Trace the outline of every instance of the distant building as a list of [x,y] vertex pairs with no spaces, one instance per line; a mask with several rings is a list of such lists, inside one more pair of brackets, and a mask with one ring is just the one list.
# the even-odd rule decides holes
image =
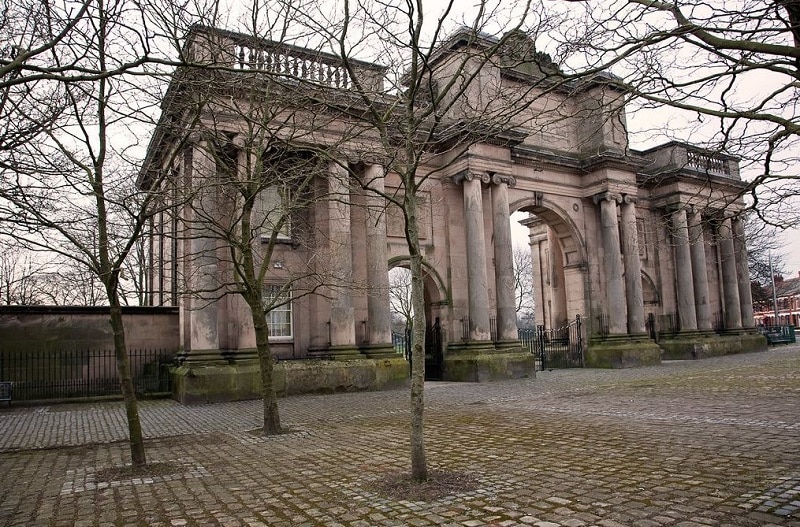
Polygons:
[[[775,296],[776,302],[773,302],[773,289],[771,285],[766,288],[770,300],[754,303],[754,315],[756,322],[759,326],[787,325],[798,326],[800,321],[800,272],[797,277],[787,279],[780,275],[774,276]],[[775,311],[775,303],[777,303],[777,321]]]

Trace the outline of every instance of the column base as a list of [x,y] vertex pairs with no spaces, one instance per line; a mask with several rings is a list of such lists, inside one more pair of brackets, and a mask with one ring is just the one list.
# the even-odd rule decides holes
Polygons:
[[309,355],[315,358],[337,360],[349,360],[363,358],[360,349],[354,345],[343,345],[341,346],[330,346],[326,348],[309,349]]
[[369,358],[379,359],[380,358],[392,358],[399,357],[402,355],[395,350],[394,346],[390,343],[385,343],[381,344],[360,346],[360,353],[367,356]]
[[534,355],[527,350],[521,347],[517,341],[515,347],[505,342],[499,350],[492,342],[479,341],[460,344],[452,344],[448,346],[443,362],[442,380],[464,382],[488,382],[502,380],[535,377],[536,364]]
[[214,349],[179,351],[176,357],[179,362],[204,362],[229,362],[232,353],[226,350]]
[[663,358],[673,360],[688,360],[757,351],[765,351],[767,347],[766,338],[757,332],[738,329],[722,335],[711,332],[683,332],[676,334],[674,338],[664,339],[659,344],[664,351]]
[[585,352],[584,361],[586,367],[595,368],[626,368],[657,364],[661,363],[661,348],[645,335],[629,335],[609,335],[604,340],[590,341]]

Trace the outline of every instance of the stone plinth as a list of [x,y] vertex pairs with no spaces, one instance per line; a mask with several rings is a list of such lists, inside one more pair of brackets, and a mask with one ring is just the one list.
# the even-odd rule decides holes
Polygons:
[[490,343],[477,342],[454,345],[449,346],[443,362],[443,380],[466,382],[484,382],[531,377],[535,377],[535,356],[522,347],[497,349]]
[[[279,396],[313,393],[328,393],[390,389],[404,386],[408,380],[408,363],[401,357],[386,359],[324,360],[294,360],[280,361],[275,364],[274,375],[276,390]],[[184,404],[197,404],[213,402],[254,399],[262,397],[258,360],[249,360],[228,364],[224,362],[185,364],[173,369],[173,398]]]
[[661,363],[661,348],[651,340],[645,337],[640,338],[623,336],[617,338],[610,336],[606,340],[590,342],[584,356],[585,367],[594,368],[625,368],[657,364]]

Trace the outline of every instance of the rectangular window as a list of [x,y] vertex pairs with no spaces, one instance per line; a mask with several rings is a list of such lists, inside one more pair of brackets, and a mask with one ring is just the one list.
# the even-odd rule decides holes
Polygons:
[[262,239],[267,240],[272,236],[273,232],[277,230],[277,239],[282,240],[286,240],[291,238],[291,229],[290,196],[289,189],[284,187],[270,186],[260,192],[258,201],[256,222],[260,222],[260,231]]
[[270,339],[287,340],[292,338],[292,315],[291,290],[283,286],[276,284],[268,284],[264,286],[264,305],[267,312],[266,316],[269,329]]

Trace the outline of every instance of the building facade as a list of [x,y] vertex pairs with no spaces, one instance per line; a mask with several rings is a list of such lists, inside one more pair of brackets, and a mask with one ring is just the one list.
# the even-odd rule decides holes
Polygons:
[[[453,137],[433,139],[417,170],[423,180],[416,197],[425,282],[425,322],[436,348],[428,350],[429,367],[441,379],[477,381],[533,375],[533,358],[518,345],[514,299],[510,214],[526,211],[534,266],[537,324],[555,328],[579,316],[584,320],[587,366],[622,367],[660,362],[661,357],[697,356],[761,349],[766,345],[755,329],[743,232],[738,216],[743,188],[735,158],[675,142],[641,152],[628,148],[623,96],[609,75],[563,84],[547,81],[559,72],[547,55],[512,46],[496,60],[476,62],[474,81],[442,118],[462,123],[504,113],[504,124],[484,134],[467,127]],[[390,150],[362,116],[354,81],[388,106],[396,95],[383,90],[384,69],[376,64],[354,63],[348,71],[338,57],[208,28],[195,28],[186,40],[186,55],[216,68],[200,77],[179,71],[173,80],[138,183],[143,190],[162,193],[162,206],[152,223],[150,285],[153,304],[180,305],[182,354],[197,378],[203,364],[224,364],[232,372],[254,357],[253,321],[241,297],[231,293],[236,279],[226,227],[239,224],[244,201],[229,196],[230,181],[276,181],[260,189],[254,211],[261,234],[250,239],[261,259],[269,249],[269,270],[263,277],[265,297],[285,296],[269,317],[272,348],[277,359],[318,359],[335,363],[344,371],[368,371],[376,388],[406,375],[407,367],[391,346],[388,288],[388,269],[410,264],[403,211],[391,202],[404,194],[403,180],[394,169],[399,152]],[[498,41],[464,32],[455,34],[429,62],[431,90],[450,81],[456,64],[471,64],[474,48],[489,47]],[[512,113],[498,105],[511,99],[517,106]]]

